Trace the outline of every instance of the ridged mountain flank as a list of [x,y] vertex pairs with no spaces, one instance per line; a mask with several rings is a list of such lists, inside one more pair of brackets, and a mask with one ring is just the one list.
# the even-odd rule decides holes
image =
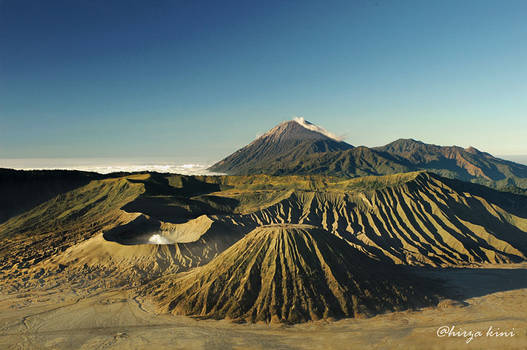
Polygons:
[[0,251],[0,292],[5,286],[7,292],[73,282],[80,288],[91,288],[95,285],[141,285],[172,273],[185,273],[196,267],[203,267],[259,227],[276,224],[311,225],[338,239],[340,243],[360,251],[367,258],[404,265],[431,266],[469,266],[484,263],[507,263],[527,261],[527,197],[494,190],[484,186],[448,179],[425,171],[384,176],[374,176],[346,179],[323,176],[189,176],[158,174],[138,174],[93,181],[86,185],[60,195],[0,224],[0,237],[3,241]]
[[418,307],[435,303],[435,297],[415,278],[391,266],[372,260],[340,239],[328,232],[310,225],[274,224],[255,229],[208,264],[182,275],[171,276],[155,281],[143,291],[148,295],[154,295],[163,312],[210,318],[227,318],[241,321],[260,322],[285,322],[292,323],[329,318],[362,317],[382,312]]
[[257,174],[280,175],[312,175],[316,174],[351,178],[370,175],[385,175],[424,170],[436,173],[442,176],[485,185],[491,187],[518,193],[527,193],[527,166],[497,158],[485,152],[480,151],[473,147],[464,148],[457,146],[441,146],[425,143],[411,139],[400,139],[381,147],[368,148],[364,146],[354,147],[335,138],[331,133],[302,119],[296,119],[277,126],[251,143],[211,167],[210,170],[231,175],[250,175]]
[[[136,257],[145,255],[141,244],[148,244],[155,255],[162,250],[159,257],[137,265],[146,275],[163,274],[167,265],[171,271],[181,271],[207,263],[253,229],[263,225],[283,223],[314,225],[340,237],[368,255],[400,264],[434,266],[454,266],[471,264],[520,262],[527,260],[527,197],[498,191],[482,186],[445,178],[428,172],[411,173],[343,179],[321,176],[218,176],[206,177],[152,174],[137,174],[116,178],[93,181],[89,184],[58,196],[0,224],[0,238],[4,239],[0,252],[0,278],[16,279],[17,275],[10,272],[12,267],[54,271],[46,263],[68,265],[66,270],[84,278],[84,267],[104,268],[124,276]],[[123,259],[112,258],[110,262],[105,252],[116,251],[115,244],[121,245]],[[25,285],[34,279],[21,281]]]
[[375,150],[387,153],[403,161],[408,161],[411,165],[423,170],[427,170],[432,171],[441,175],[466,181],[470,181],[488,185],[498,185],[498,187],[511,186],[509,185],[527,188],[527,166],[497,158],[486,152],[480,151],[473,147],[464,148],[457,146],[443,146],[428,144],[412,139],[400,139],[384,146],[375,148]]
[[262,168],[262,165],[274,162],[276,158],[292,156],[299,157],[315,153],[329,152],[350,149],[354,147],[346,142],[341,141],[334,135],[324,129],[309,122],[301,118],[296,118],[292,120],[284,122],[276,126],[249,144],[209,168],[209,170],[217,172],[222,172],[230,174],[250,174],[254,168]]

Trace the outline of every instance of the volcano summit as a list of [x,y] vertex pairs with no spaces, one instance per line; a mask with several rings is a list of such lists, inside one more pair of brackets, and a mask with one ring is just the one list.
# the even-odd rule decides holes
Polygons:
[[385,175],[423,170],[433,172],[445,177],[478,183],[495,188],[523,193],[527,191],[527,166],[494,157],[488,153],[477,150],[473,147],[443,146],[428,144],[411,139],[400,139],[384,146],[370,148],[363,146],[355,147],[335,137],[332,133],[301,118],[296,118],[290,121],[283,122],[249,144],[209,168],[211,171],[237,175],[265,174],[272,175],[308,175],[317,174],[351,178],[370,175]]
[[249,144],[209,168],[210,171],[237,174],[247,174],[258,172],[257,169],[264,169],[271,166],[276,160],[294,157],[304,157],[313,154],[338,151],[352,149],[353,146],[345,142],[338,140],[335,136],[324,129],[313,124],[301,118],[296,118],[293,120],[284,122],[276,126]]

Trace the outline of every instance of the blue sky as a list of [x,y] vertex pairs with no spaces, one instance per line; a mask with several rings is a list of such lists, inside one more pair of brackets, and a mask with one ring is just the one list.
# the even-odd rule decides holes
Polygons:
[[522,1],[216,1],[54,1],[2,0],[0,4],[0,158],[77,157],[182,157],[216,160],[230,153],[281,121],[300,116],[342,136],[353,145],[378,146],[400,138],[412,138],[435,144],[471,146],[496,154],[527,154],[527,1]]

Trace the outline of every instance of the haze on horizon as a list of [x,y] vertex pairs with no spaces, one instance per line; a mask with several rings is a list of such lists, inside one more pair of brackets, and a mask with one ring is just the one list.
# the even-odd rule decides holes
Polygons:
[[0,159],[17,158],[154,157],[218,160],[284,120],[300,116],[335,133],[353,145],[379,146],[400,138],[410,138],[441,145],[472,146],[495,155],[527,155],[527,46],[526,1],[446,1],[438,2],[336,1],[329,4],[315,1],[282,2],[86,1],[23,1],[3,0],[0,7]]

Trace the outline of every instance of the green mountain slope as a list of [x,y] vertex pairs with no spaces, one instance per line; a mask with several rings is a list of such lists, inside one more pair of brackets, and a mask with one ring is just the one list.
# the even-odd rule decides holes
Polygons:
[[420,169],[432,171],[441,175],[466,181],[470,181],[496,187],[513,186],[527,188],[527,166],[508,161],[494,157],[486,152],[482,152],[472,147],[466,149],[456,146],[440,146],[428,144],[410,139],[401,139],[381,147],[377,147],[376,150],[387,153],[404,161],[407,161]]
[[59,194],[67,192],[87,184],[92,180],[105,178],[102,174],[76,171],[60,171],[56,170],[44,171],[20,171],[9,169],[0,169],[0,223],[54,197]]
[[356,177],[370,175],[387,175],[405,172],[424,170],[433,172],[442,176],[482,184],[491,187],[518,193],[527,193],[527,166],[500,159],[471,147],[466,149],[455,146],[446,147],[427,144],[410,139],[401,139],[381,147],[369,148],[363,146],[354,148],[346,143],[339,142],[315,131],[305,129],[294,120],[277,126],[261,137],[211,167],[210,170],[235,175],[267,174],[272,175],[312,175],[317,174],[341,177]]
[[[94,272],[94,281],[102,275],[111,274],[124,284],[131,274],[138,278],[153,278],[167,268],[177,271],[182,268],[187,269],[208,261],[239,239],[240,233],[230,227],[224,237],[222,224],[210,221],[203,214],[225,211],[223,202],[229,202],[229,199],[221,198],[216,202],[204,195],[202,199],[199,193],[210,192],[211,186],[215,189],[219,185],[200,182],[191,177],[171,176],[172,186],[165,176],[157,174],[137,174],[123,177],[92,181],[87,185],[60,195],[26,212],[0,224],[0,269],[3,273],[3,279],[16,281],[10,287],[17,288],[23,285],[29,287],[38,281],[23,276],[36,276],[60,281],[77,279],[82,283],[87,283],[86,274]],[[185,243],[169,245],[158,245],[148,241],[152,236],[161,233]],[[69,276],[56,276],[65,269]],[[168,217],[174,222],[162,221]],[[192,199],[193,195],[197,195],[198,199]]]
[[317,131],[307,129],[313,125],[305,121],[299,122],[294,120],[281,123],[243,148],[210,167],[209,170],[216,172],[238,174],[250,174],[255,167],[261,167],[261,164],[267,164],[274,161],[278,157],[282,156],[295,157],[301,157],[307,155],[333,151],[350,149],[354,147],[341,141],[332,138]]
[[305,175],[315,174],[342,177],[356,177],[372,175],[381,175],[401,173],[412,171],[416,169],[415,167],[390,155],[377,152],[366,147],[357,147],[349,150],[303,155],[298,154],[297,149],[293,149],[290,153],[284,156],[278,157],[266,163],[256,165],[252,168],[241,171],[241,174],[246,175],[253,173],[259,174],[282,175],[290,175],[294,174]]

